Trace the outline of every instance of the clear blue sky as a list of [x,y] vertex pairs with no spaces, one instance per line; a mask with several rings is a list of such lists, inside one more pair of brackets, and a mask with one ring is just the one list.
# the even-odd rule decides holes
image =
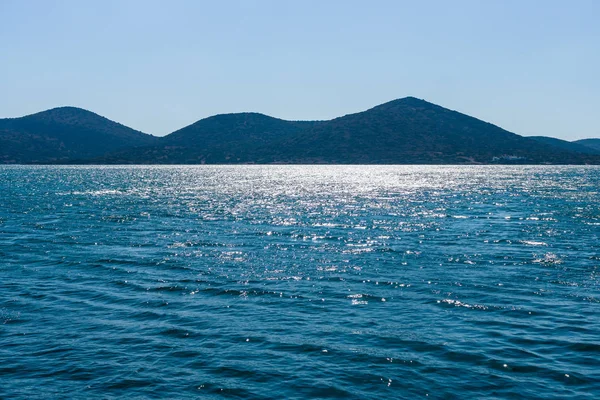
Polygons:
[[480,118],[522,135],[545,135],[569,139],[600,136],[600,0],[452,0],[427,1],[277,0],[269,1],[135,0],[0,0],[0,117],[20,116],[62,105],[79,106],[150,134],[164,135],[204,117],[225,112],[255,111],[286,119],[327,119],[363,110],[393,99],[412,95]]

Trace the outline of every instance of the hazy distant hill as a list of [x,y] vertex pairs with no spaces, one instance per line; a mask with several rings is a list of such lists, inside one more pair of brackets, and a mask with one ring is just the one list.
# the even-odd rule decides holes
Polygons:
[[[563,150],[577,152],[587,154],[600,154],[600,142],[597,149],[592,146],[587,146],[579,142],[581,141],[571,142],[555,138],[543,136],[533,136],[528,138],[530,138]],[[589,139],[593,141],[595,139]]]
[[590,139],[584,139],[575,141],[575,143],[600,151],[600,139],[596,138],[592,138]]
[[121,149],[153,144],[157,142],[156,138],[112,121],[91,112],[73,107],[62,107],[19,118],[0,119],[0,163],[42,163],[66,161],[76,159],[82,160],[98,156]]
[[237,163],[334,163],[347,164],[468,163],[531,163],[600,164],[600,153],[582,145],[551,138],[526,138],[504,130],[494,125],[413,97],[408,97],[380,105],[366,111],[326,121],[287,121],[256,113],[224,114],[206,118],[161,138],[156,138],[131,129],[85,110],[68,107],[55,109],[25,117],[0,120],[0,162],[11,163],[47,162],[51,163],[164,164]]

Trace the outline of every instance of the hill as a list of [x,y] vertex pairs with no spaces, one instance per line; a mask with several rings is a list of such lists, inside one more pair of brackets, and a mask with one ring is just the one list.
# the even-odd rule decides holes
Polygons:
[[162,163],[171,164],[194,163],[321,163],[344,164],[487,163],[600,163],[600,157],[575,151],[517,135],[472,117],[412,97],[408,97],[380,105],[369,110],[326,121],[299,122],[282,120],[255,113],[225,114],[204,119],[162,138],[157,145],[114,154],[95,162],[120,163]]
[[578,140],[573,143],[575,143],[594,149],[600,151],[600,139],[596,138],[592,138],[590,139],[586,139]]
[[408,97],[380,105],[366,111],[349,115],[319,124],[297,136],[277,145],[273,161],[288,162],[361,163],[480,163],[503,162],[551,162],[572,157],[540,143],[504,130],[494,125],[413,97]]
[[222,114],[203,119],[161,138],[157,138],[129,128],[88,111],[71,107],[63,107],[20,118],[0,120],[0,162],[9,163],[176,164],[262,163],[397,164],[480,164],[501,163],[600,164],[600,152],[584,145],[545,137],[527,138],[507,131],[497,126],[413,97],[409,97],[389,102],[361,112],[325,121],[288,121],[257,113]]
[[600,142],[597,149],[591,146],[587,146],[581,143],[577,142],[571,142],[555,138],[543,136],[533,136],[528,138],[533,139],[562,150],[575,152],[587,154],[600,154]]
[[61,107],[18,118],[0,119],[0,163],[53,163],[87,159],[122,149],[148,145],[157,143],[157,139],[152,136],[132,129],[86,110],[73,107]]
[[239,113],[218,115],[201,120],[187,127],[181,129],[165,137],[162,143],[171,148],[171,154],[179,162],[227,163],[260,161],[271,152],[274,144],[286,139],[292,138],[320,123],[309,121],[287,121],[256,113]]

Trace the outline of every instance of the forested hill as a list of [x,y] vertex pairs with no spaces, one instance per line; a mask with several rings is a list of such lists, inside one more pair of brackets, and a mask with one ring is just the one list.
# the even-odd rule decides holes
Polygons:
[[412,97],[407,97],[389,102],[361,112],[325,121],[287,121],[256,113],[222,114],[203,119],[163,137],[157,138],[129,128],[85,110],[71,107],[59,108],[20,118],[0,120],[0,163],[86,163],[109,164],[198,164],[243,163],[417,164],[464,164],[525,163],[536,164],[600,164],[600,154],[593,146],[595,138],[589,143],[563,141],[558,139],[541,137],[533,138],[521,136],[470,116]]
[[132,129],[86,110],[73,107],[61,107],[18,118],[0,119],[0,163],[59,163],[77,159],[82,160],[94,158],[123,149],[131,149],[138,146],[146,146],[158,143],[155,137]]

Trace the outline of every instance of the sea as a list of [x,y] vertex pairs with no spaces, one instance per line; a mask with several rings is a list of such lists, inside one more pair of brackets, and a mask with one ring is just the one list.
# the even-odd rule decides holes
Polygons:
[[589,166],[437,166],[223,165],[213,166],[0,166],[0,399],[326,399],[532,399],[600,399],[600,168]]

